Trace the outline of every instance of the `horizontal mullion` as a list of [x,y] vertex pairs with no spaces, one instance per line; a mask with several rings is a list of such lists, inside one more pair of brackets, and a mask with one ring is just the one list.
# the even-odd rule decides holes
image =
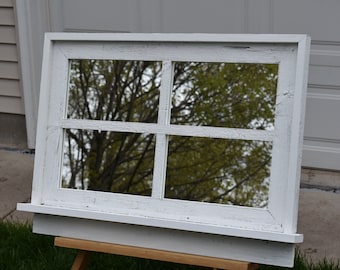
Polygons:
[[178,125],[162,125],[155,123],[120,122],[116,121],[89,120],[69,119],[65,119],[61,121],[60,126],[67,129],[85,129],[109,131],[139,133],[146,133],[159,134],[183,136],[204,137],[228,139],[249,140],[269,141],[273,141],[274,137],[274,131],[232,128],[231,128],[200,126]]
[[229,139],[250,140],[272,141],[274,137],[274,132],[272,131],[257,130],[245,129],[232,128],[216,127],[200,126],[178,125],[171,125],[167,134],[171,135],[188,136],[204,137],[219,138]]

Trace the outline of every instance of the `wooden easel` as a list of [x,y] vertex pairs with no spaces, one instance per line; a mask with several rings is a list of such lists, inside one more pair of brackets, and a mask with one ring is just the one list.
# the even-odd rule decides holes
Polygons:
[[100,252],[112,254],[136,257],[171,262],[192,265],[202,266],[214,269],[233,270],[254,270],[258,269],[258,265],[253,263],[230,260],[211,257],[194,255],[168,251],[164,251],[155,249],[143,248],[124,245],[112,244],[100,242],[60,237],[55,237],[54,245],[56,246],[75,249],[79,250],[76,258],[71,269],[72,270],[86,270],[86,268],[91,252]]

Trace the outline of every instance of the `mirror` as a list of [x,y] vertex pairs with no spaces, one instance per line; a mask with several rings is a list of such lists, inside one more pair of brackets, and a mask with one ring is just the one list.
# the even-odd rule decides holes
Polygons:
[[278,64],[230,63],[181,62],[176,62],[174,69],[171,121],[172,124],[206,126],[253,129],[262,129],[269,130],[274,128],[276,94],[278,73]]
[[[169,124],[268,130],[274,129],[276,93],[278,73],[278,64],[220,63],[194,62],[174,62],[170,120]],[[268,199],[272,142],[194,137],[169,136],[166,176],[165,183],[165,198],[256,207],[266,207]],[[152,123],[157,123],[161,79],[162,63],[158,61],[143,61],[78,59],[69,61],[69,87],[67,105],[67,119],[78,119]],[[65,129],[62,176],[62,187],[109,192],[151,196],[152,188],[156,134],[112,132],[95,130]]]
[[166,178],[165,197],[175,199],[215,203],[244,206],[257,207],[266,207],[268,202],[268,195],[270,171],[272,142],[259,141],[233,140],[192,137],[170,136]]
[[156,123],[158,115],[159,89],[161,81],[161,62],[144,61],[110,60],[104,60],[82,59],[78,60],[72,59],[69,64],[69,89],[68,94],[67,117],[73,119],[80,119],[133,122],[139,122]]
[[75,188],[79,189],[130,194],[150,196],[151,194],[155,146],[155,135],[149,134],[112,132],[92,130],[66,129],[64,137],[64,146],[62,176],[62,188]]

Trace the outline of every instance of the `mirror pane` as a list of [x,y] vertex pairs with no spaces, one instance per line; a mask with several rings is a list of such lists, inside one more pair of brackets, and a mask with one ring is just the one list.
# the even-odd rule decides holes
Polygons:
[[67,117],[74,119],[88,119],[112,121],[122,121],[139,122],[156,123],[158,114],[159,90],[161,79],[161,62],[151,61],[101,60],[75,59],[70,61],[69,67],[69,89],[68,94]]
[[153,134],[127,133],[90,130],[66,129],[64,137],[63,163],[62,172],[62,180],[61,187],[68,188],[121,193],[151,196],[155,146],[155,139]]
[[255,129],[264,129],[268,130],[273,129],[275,116],[275,106],[278,72],[278,64],[229,63],[184,62],[176,62],[174,68],[171,120],[172,124],[236,128]]
[[267,207],[268,197],[272,143],[262,141],[234,140],[176,136],[169,136],[169,144],[166,177],[165,197],[175,199],[215,203],[244,206],[257,207]]

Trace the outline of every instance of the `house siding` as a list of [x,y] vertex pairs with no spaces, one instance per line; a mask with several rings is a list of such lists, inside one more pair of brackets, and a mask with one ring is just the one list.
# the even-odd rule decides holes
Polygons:
[[19,82],[20,78],[16,38],[14,7],[12,1],[6,0],[0,0],[0,113],[17,114],[24,115],[24,111]]
[[20,82],[20,77],[19,58],[17,44],[16,21],[14,0],[0,0],[0,147],[13,148],[27,148],[26,130],[23,99]]

